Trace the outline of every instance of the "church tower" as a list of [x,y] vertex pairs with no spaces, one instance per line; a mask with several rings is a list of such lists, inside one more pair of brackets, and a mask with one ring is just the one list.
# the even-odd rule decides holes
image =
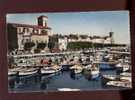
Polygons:
[[112,44],[114,44],[114,32],[109,32],[110,42]]
[[47,16],[39,16],[38,19],[38,26],[40,26],[47,27],[48,25],[47,26],[48,18]]

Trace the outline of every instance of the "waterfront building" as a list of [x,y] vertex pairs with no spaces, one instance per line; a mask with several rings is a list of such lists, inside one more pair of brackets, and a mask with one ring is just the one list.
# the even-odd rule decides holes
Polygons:
[[76,34],[64,35],[59,35],[58,38],[59,49],[62,50],[66,50],[67,48],[68,43],[73,42],[87,42],[91,43],[104,44],[113,44],[114,42],[113,38],[113,34],[112,33],[114,32],[109,32],[109,35],[103,36],[98,36],[94,35],[96,36],[81,35]]
[[34,42],[35,44],[43,42],[41,43],[48,43],[49,41],[49,36],[52,36],[53,35],[52,30],[52,29],[50,26],[49,28],[47,23],[48,21],[48,17],[46,16],[39,16],[37,19],[38,24],[36,25],[20,24],[12,23],[8,23],[7,25],[8,39],[10,42],[8,44],[9,49],[12,49],[10,50],[14,49],[23,50],[24,48],[25,43],[30,42]]
[[24,47],[26,43],[31,42],[35,44],[32,50],[36,49],[38,43],[44,43],[46,44],[46,48],[44,49],[58,49],[62,51],[65,50],[67,50],[67,47],[68,43],[73,42],[88,42],[92,43],[107,44],[112,44],[114,43],[114,39],[113,37],[114,33],[113,32],[109,32],[109,35],[105,36],[96,36],[98,35],[92,36],[82,34],[78,34],[76,33],[72,34],[72,33],[68,35],[59,34],[55,34],[52,32],[52,28],[48,26],[48,17],[46,16],[39,16],[37,19],[37,25],[24,24],[10,23],[7,24],[8,40],[8,46],[9,50],[16,50],[14,49],[20,50],[24,50]]
[[59,49],[62,51],[67,49],[68,42],[68,38],[64,36],[63,37],[59,37],[58,41],[59,43]]

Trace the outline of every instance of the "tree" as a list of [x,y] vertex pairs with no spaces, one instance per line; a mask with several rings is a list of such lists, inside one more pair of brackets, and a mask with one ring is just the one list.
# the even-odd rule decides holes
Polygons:
[[53,42],[49,42],[48,44],[48,48],[51,50],[55,47],[55,43]]
[[45,48],[46,47],[46,43],[40,42],[42,43],[38,43],[37,45],[37,49],[40,49],[41,50]]
[[70,49],[79,49],[92,48],[92,43],[90,42],[69,42],[67,48]]
[[24,45],[24,49],[27,50],[29,50],[30,51],[33,46],[34,48],[35,44],[34,42],[26,42]]
[[40,50],[38,49],[34,49],[34,53],[40,53]]

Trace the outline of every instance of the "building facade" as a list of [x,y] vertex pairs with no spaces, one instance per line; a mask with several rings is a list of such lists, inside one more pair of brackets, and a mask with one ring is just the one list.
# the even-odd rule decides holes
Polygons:
[[[9,23],[7,25],[8,35],[8,39],[10,42],[8,45],[10,49],[10,46],[12,50],[13,49],[23,50],[24,48],[25,43],[30,42],[34,42],[35,44],[39,43],[43,42],[41,43],[46,43],[46,45],[49,41],[49,36],[52,36],[53,35],[52,30],[49,26],[48,28],[48,17],[46,16],[41,16],[37,18],[37,20],[38,24],[36,25],[21,24]],[[17,46],[14,46],[15,45]]]
[[89,42],[93,43],[108,44],[113,44],[114,42],[113,36],[114,34],[113,32],[109,32],[109,35],[105,36],[94,36],[74,34],[64,35],[58,34],[54,34],[51,27],[48,27],[48,17],[46,16],[39,16],[37,19],[37,25],[19,24],[13,23],[9,23],[7,24],[8,40],[8,48],[11,50],[17,49],[18,50],[24,50],[24,48],[25,44],[31,42],[35,44],[35,49],[38,43],[43,43],[47,44],[47,48],[51,49],[56,48],[62,51],[65,50],[67,50],[67,47],[68,43],[73,42]]
[[105,36],[100,37],[102,36],[95,36],[81,35],[76,35],[78,34],[74,35],[76,34],[65,35],[61,35],[58,37],[59,43],[59,49],[62,50],[66,50],[67,48],[68,43],[73,42],[87,42],[101,44],[114,44],[113,34],[115,34],[113,32],[109,32],[109,35]]

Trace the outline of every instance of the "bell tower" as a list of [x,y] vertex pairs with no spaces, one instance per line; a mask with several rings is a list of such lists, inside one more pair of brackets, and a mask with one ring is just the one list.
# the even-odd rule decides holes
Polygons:
[[38,19],[38,25],[40,26],[47,27],[48,25],[47,26],[48,18],[47,16],[39,16]]
[[109,32],[110,42],[112,44],[114,44],[114,32]]

